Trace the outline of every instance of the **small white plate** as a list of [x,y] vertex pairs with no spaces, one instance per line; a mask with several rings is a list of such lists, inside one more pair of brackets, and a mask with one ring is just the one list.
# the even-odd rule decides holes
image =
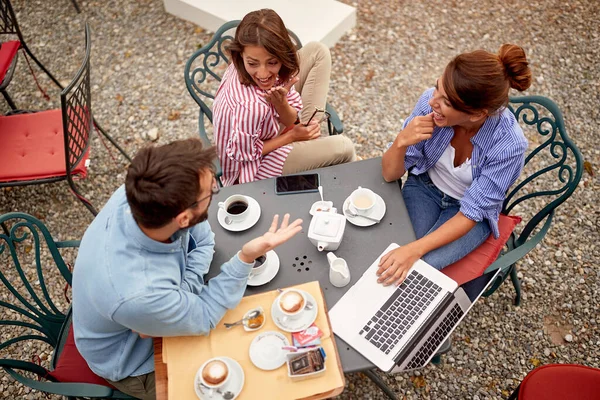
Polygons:
[[269,282],[276,276],[278,272],[280,267],[280,263],[278,255],[272,250],[266,253],[266,261],[267,265],[261,274],[253,276],[249,278],[247,284],[250,286],[260,286],[265,284]]
[[249,355],[252,362],[255,366],[263,370],[273,370],[278,368],[285,364],[287,351],[282,349],[283,346],[289,346],[289,340],[282,333],[275,331],[267,331],[257,335],[251,343],[249,350]]
[[[355,225],[363,227],[374,225],[378,222],[362,217],[358,214],[355,218],[348,215],[348,209],[350,206],[350,196],[344,202],[342,208],[343,212],[346,217],[347,221]],[[384,216],[386,212],[386,206],[384,201],[382,197],[375,193],[376,198],[376,202],[372,209],[365,215],[376,219],[380,221]]]
[[305,291],[301,291],[304,293],[307,302],[312,303],[313,306],[311,310],[305,309],[298,317],[291,318],[280,311],[277,305],[278,296],[272,304],[271,311],[271,316],[276,326],[281,330],[292,333],[301,331],[311,326],[316,319],[318,312],[318,305],[314,297],[309,293]]
[[226,212],[220,208],[218,209],[217,218],[219,223],[224,229],[235,232],[247,230],[253,226],[257,223],[261,215],[261,208],[258,202],[253,198],[249,196],[245,196],[248,201],[249,214],[244,220],[240,221],[233,221],[229,224],[225,223]]
[[[219,389],[223,392],[230,391],[234,393],[233,399],[237,398],[242,391],[245,381],[245,374],[240,364],[234,359],[227,357],[217,357],[227,364],[231,375],[228,382],[224,386]],[[215,391],[210,395],[210,389],[209,389],[200,385],[200,376],[201,372],[199,369],[194,379],[194,389],[199,400],[219,400],[224,397]]]

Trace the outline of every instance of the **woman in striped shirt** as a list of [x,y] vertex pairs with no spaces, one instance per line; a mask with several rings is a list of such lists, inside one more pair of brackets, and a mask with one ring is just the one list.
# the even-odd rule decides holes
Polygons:
[[387,285],[402,282],[414,262],[420,258],[436,268],[441,269],[461,259],[485,241],[491,233],[498,238],[498,220],[506,192],[519,176],[523,167],[527,141],[513,114],[507,108],[509,88],[525,91],[531,84],[531,73],[525,53],[521,47],[504,43],[497,55],[481,50],[456,56],[446,67],[435,87],[425,91],[399,134],[383,156],[382,167],[383,177],[388,181],[398,180],[409,170],[409,176],[402,190],[417,240],[382,256],[378,273],[379,281]]
[[282,20],[273,10],[265,9],[248,13],[238,26],[234,39],[228,48],[231,54],[232,63],[226,70],[214,101],[213,110],[214,135],[223,172],[222,181],[225,186],[278,176],[356,160],[353,142],[341,135],[322,137],[320,124],[314,120],[305,126],[316,107],[324,109],[328,90],[331,60],[328,48],[320,43],[311,42],[298,51],[292,41]]

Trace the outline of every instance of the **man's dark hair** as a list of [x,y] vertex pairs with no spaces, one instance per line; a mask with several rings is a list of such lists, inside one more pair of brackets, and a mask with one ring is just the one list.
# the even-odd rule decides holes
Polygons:
[[205,171],[214,172],[213,160],[216,156],[215,147],[203,148],[202,142],[198,139],[178,140],[167,145],[146,147],[138,152],[128,169],[125,185],[127,199],[134,218],[138,224],[146,228],[161,228],[196,201],[202,191],[199,181],[201,173]]

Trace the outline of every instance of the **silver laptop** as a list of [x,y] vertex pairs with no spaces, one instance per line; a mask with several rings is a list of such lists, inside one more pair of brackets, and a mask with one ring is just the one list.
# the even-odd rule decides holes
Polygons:
[[[376,273],[380,259],[385,254],[399,246],[392,243],[374,262],[363,275],[344,295],[329,312],[330,319],[334,333],[383,371],[392,373],[425,367],[431,359],[485,290],[486,284],[471,299],[456,282],[420,259],[416,262],[401,285],[384,286],[378,283]],[[493,273],[488,282],[498,274],[499,270]]]

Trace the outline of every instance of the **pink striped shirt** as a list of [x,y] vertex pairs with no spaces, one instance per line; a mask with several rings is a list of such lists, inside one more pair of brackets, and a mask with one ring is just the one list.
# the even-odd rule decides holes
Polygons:
[[[236,67],[232,63],[227,69],[224,75],[213,104],[213,116],[214,136],[223,173],[221,180],[224,186],[264,179],[281,175],[285,161],[291,149],[291,145],[282,146],[263,156],[262,151],[264,141],[274,138],[279,134],[279,116],[273,105],[267,102],[261,95],[264,91],[254,85],[246,86],[240,83]],[[299,112],[302,108],[302,101],[298,92],[292,87],[287,96],[288,103]]]

